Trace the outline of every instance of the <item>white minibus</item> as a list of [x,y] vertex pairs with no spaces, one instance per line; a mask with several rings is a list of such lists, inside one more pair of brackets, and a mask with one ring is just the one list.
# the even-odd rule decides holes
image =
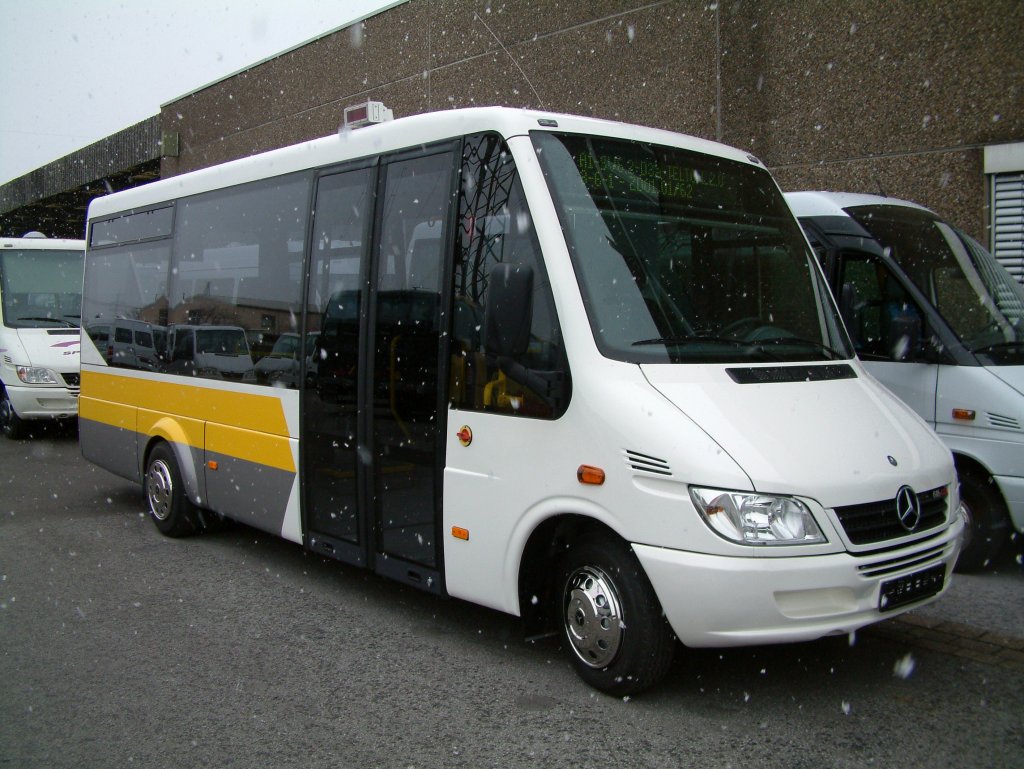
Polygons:
[[[227,517],[281,536],[311,550],[433,593],[470,601],[522,617],[526,636],[559,633],[575,670],[594,687],[620,696],[642,691],[665,675],[678,645],[723,646],[808,640],[854,630],[933,600],[946,590],[963,529],[951,453],[921,419],[863,371],[808,243],[763,164],[743,151],[671,132],[581,117],[501,108],[480,108],[419,115],[360,128],[95,199],[89,209],[84,311],[88,325],[127,316],[158,325],[249,329],[313,340],[294,378],[232,379],[211,371],[111,367],[101,351],[84,340],[80,432],[84,457],[142,485],[151,517],[164,534],[180,537]],[[220,273],[234,291],[213,292],[189,275]],[[244,279],[233,280],[234,261],[220,261],[230,252],[247,254]]]
[[32,422],[37,420],[74,419],[78,410],[79,376],[79,344],[84,240],[49,239],[39,233],[31,233],[25,238],[0,238],[0,393],[0,430],[9,438],[17,439],[28,436]]
[[1024,532],[1024,288],[977,241],[920,205],[888,197],[848,193],[794,192],[785,196],[818,254],[864,367],[933,426],[953,452],[960,483],[961,500],[969,524],[957,569],[976,572],[992,561],[1014,531]]

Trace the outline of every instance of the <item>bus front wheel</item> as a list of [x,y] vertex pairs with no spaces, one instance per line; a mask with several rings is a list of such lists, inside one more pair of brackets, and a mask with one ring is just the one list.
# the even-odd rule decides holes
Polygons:
[[674,652],[675,638],[661,611],[660,604],[638,561],[626,543],[606,536],[589,536],[572,545],[561,559],[558,575],[559,624],[562,639],[577,672],[588,684],[609,694],[620,696],[636,694],[656,684],[668,672]]
[[997,556],[1008,538],[1010,524],[1004,502],[993,479],[985,473],[971,471],[960,473],[961,502],[967,519],[963,546],[955,568],[958,573],[969,573],[981,571]]
[[16,440],[26,437],[27,432],[24,421],[17,414],[5,388],[0,384],[0,430],[6,436],[11,439]]
[[149,514],[157,527],[165,536],[180,537],[194,533],[198,527],[198,518],[196,509],[186,496],[177,461],[173,451],[167,443],[160,443],[152,449],[147,462],[144,484],[144,490]]

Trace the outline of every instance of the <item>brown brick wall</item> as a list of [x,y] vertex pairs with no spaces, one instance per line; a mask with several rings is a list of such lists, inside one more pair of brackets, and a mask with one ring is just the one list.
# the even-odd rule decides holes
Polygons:
[[981,165],[984,144],[1024,140],[1024,4],[1016,0],[891,0],[765,0],[566,1],[562,0],[411,0],[351,28],[334,33],[165,106],[161,116],[164,129],[180,133],[181,156],[163,159],[162,173],[166,176],[335,132],[345,106],[370,98],[384,100],[397,116],[456,107],[499,104],[606,117],[681,131],[750,149],[772,167],[784,189],[815,188],[886,193],[915,200],[938,210],[986,242],[987,196]]

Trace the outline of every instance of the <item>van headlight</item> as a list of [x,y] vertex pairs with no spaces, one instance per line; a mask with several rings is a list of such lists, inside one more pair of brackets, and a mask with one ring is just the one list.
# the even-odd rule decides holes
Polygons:
[[748,545],[772,545],[821,544],[827,541],[806,505],[794,498],[753,493],[694,487],[690,487],[689,491],[692,500],[704,520],[715,533],[730,541]]
[[26,366],[17,366],[16,369],[19,379],[26,384],[36,385],[39,384],[55,385],[60,384],[54,372],[45,368]]

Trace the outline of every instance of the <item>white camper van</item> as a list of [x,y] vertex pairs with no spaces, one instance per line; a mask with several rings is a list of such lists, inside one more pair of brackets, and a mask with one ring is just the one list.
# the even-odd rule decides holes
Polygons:
[[[191,322],[317,336],[292,389],[255,376],[228,378],[214,362],[179,371],[159,371],[114,367],[84,339],[81,441],[84,457],[141,484],[153,519],[161,532],[175,537],[201,530],[212,515],[234,518],[416,588],[523,616],[526,634],[560,633],[569,659],[588,683],[618,695],[641,691],[666,674],[677,645],[722,646],[806,640],[850,631],[935,599],[946,589],[963,530],[951,453],[922,420],[870,376],[855,355],[813,254],[768,170],[747,152],[671,132],[568,115],[485,107],[424,114],[360,128],[95,199],[89,209],[85,307],[88,317],[195,318]],[[247,290],[212,297],[178,267],[187,262],[232,280],[244,268]],[[227,248],[249,254],[245,266],[225,258]]]
[[40,236],[0,239],[0,392],[0,429],[8,438],[21,438],[28,434],[28,422],[33,420],[74,418],[78,412],[80,331],[84,241],[47,238]]
[[784,196],[804,228],[822,263],[864,367],[930,423],[954,452],[964,507],[970,523],[958,567],[962,572],[980,569],[998,553],[1012,532],[1024,532],[1024,288],[977,242],[927,209],[906,201],[871,195],[797,191]]

